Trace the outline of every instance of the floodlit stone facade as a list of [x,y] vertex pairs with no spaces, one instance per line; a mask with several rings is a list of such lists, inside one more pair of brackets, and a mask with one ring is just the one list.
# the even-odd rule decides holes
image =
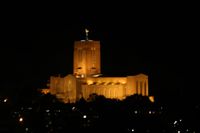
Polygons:
[[99,74],[101,73],[100,68],[100,42],[98,41],[87,40],[83,40],[81,41],[75,41],[74,48],[74,68],[73,66],[74,75],[77,77],[82,77],[82,78],[94,75],[95,74]]
[[86,39],[87,40],[75,41],[74,48],[74,59],[73,74],[70,74],[64,77],[59,77],[51,76],[50,79],[49,88],[42,91],[46,93],[48,92],[54,95],[61,100],[66,103],[74,103],[82,97],[87,100],[90,94],[95,93],[98,95],[102,95],[106,97],[106,98],[110,98],[122,100],[128,96],[135,94],[140,94],[144,96],[149,96],[148,80],[148,76],[144,74],[140,74],[132,76],[122,77],[101,77],[100,56],[100,42]]
[[51,76],[50,81],[49,92],[52,94],[58,96],[56,97],[67,103],[70,102],[75,102],[81,98],[88,99],[90,94],[95,93],[98,95],[102,95],[108,98],[118,99],[121,100],[128,96],[135,94],[140,94],[144,96],[148,96],[148,76],[143,74],[135,75],[136,76],[118,77],[95,77],[77,78],[73,75],[70,74],[64,77],[55,77]]

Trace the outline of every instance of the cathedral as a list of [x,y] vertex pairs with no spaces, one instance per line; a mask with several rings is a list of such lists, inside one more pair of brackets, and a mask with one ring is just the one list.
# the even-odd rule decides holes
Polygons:
[[89,98],[90,94],[96,93],[98,95],[102,95],[107,98],[116,99],[122,100],[131,95],[138,94],[144,96],[149,96],[148,80],[148,76],[144,74],[133,75],[124,77],[106,77],[102,76],[101,71],[101,65],[100,41],[97,41],[88,39],[88,31],[86,28],[86,40],[75,41],[74,45],[73,62],[73,74],[69,74],[64,77],[56,76],[51,76],[48,85],[49,88],[41,90],[44,93],[49,93],[56,96],[57,98],[66,103],[74,103],[83,97],[86,101]]

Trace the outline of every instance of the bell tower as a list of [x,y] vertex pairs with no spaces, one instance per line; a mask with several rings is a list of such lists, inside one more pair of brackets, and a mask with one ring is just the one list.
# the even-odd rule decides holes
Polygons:
[[96,76],[101,73],[100,62],[100,41],[89,40],[88,37],[89,30],[85,29],[86,36],[85,40],[77,41],[75,41],[74,46],[74,59],[73,74],[78,78],[83,78],[92,76]]

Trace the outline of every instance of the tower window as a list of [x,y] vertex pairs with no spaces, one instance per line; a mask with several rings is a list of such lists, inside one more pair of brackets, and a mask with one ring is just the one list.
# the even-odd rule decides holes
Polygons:
[[96,50],[96,48],[91,48],[91,50]]

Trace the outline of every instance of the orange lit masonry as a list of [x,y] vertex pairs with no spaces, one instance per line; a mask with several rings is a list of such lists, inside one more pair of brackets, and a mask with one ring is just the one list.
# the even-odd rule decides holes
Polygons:
[[82,98],[87,99],[91,93],[95,93],[98,95],[102,95],[108,98],[117,99],[122,100],[128,96],[136,94],[140,94],[144,96],[148,96],[151,101],[154,102],[153,96],[149,96],[148,77],[148,76],[144,74],[140,74],[131,76],[121,77],[101,77],[100,48],[100,41],[96,41],[85,39],[87,40],[75,41],[74,46],[74,57],[73,74],[69,74],[64,77],[56,76],[58,77],[52,76],[50,78],[50,83],[48,83],[49,89],[42,89],[42,93],[46,94],[49,93],[55,95],[57,98],[66,103],[73,103]]

